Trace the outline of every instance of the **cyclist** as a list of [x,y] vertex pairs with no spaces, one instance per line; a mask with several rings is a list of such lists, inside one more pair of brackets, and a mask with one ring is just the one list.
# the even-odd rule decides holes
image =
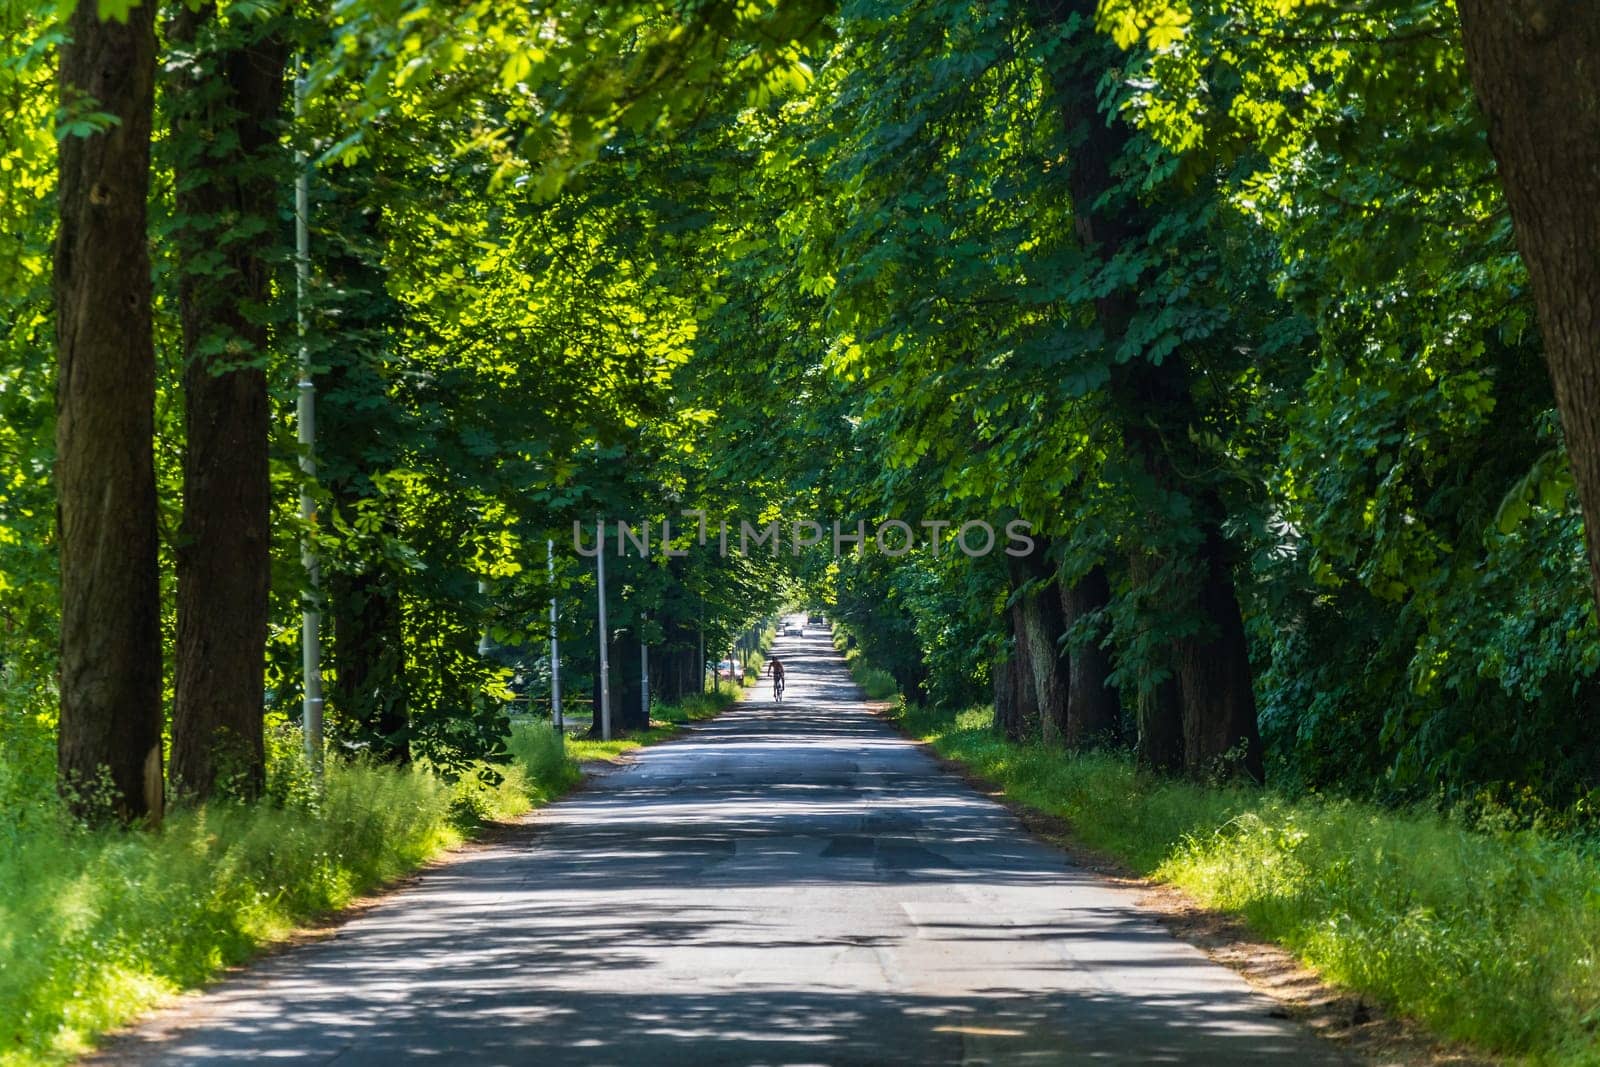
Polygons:
[[782,696],[785,685],[785,668],[779,659],[774,658],[768,661],[768,672],[772,680],[774,697],[775,700],[781,701]]

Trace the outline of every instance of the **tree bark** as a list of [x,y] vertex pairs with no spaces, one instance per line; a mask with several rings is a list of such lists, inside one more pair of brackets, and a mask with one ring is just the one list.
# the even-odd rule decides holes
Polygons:
[[1138,766],[1163,774],[1179,774],[1185,767],[1183,707],[1183,699],[1177,676],[1174,672],[1157,681],[1151,668],[1142,669],[1136,713],[1138,730],[1135,747],[1135,761]]
[[[1162,662],[1139,664],[1137,686],[1135,756],[1137,766],[1160,773],[1175,774],[1184,769],[1183,698],[1170,653]],[[1148,588],[1158,562],[1145,553],[1137,552],[1130,557],[1130,576],[1136,588]]]
[[1517,242],[1532,284],[1545,351],[1582,512],[1592,591],[1600,604],[1600,6],[1568,0],[1457,0],[1471,84],[1488,122],[1490,146],[1498,163]]
[[[610,718],[614,736],[648,729],[648,721],[642,706],[640,680],[641,655],[637,633],[631,626],[613,630],[610,636],[608,655],[610,679]],[[594,715],[589,736],[599,738],[602,734],[602,719],[600,711],[599,683],[597,678],[594,700]]]
[[1013,640],[1009,665],[1012,675],[1011,686],[1013,690],[1015,705],[1012,724],[1002,730],[1010,740],[1021,741],[1032,735],[1039,722],[1038,706],[1033,683],[1033,669],[1029,660],[1027,644],[1023,637],[1025,627],[1022,604],[1014,603],[1007,609],[1008,623]]
[[[204,800],[219,791],[254,799],[264,789],[263,684],[270,587],[269,401],[264,366],[269,339],[265,316],[272,278],[267,258],[277,226],[278,175],[270,163],[277,152],[287,48],[249,22],[223,30],[213,2],[179,8],[168,34],[174,48],[193,55],[173,84],[176,203],[179,220],[179,305],[183,336],[186,445],[184,456],[184,513],[177,560],[176,688],[170,780],[174,792]],[[223,43],[226,34],[254,34],[256,39]]]
[[[1061,642],[1066,629],[1059,594],[1051,586],[1037,587],[1017,599],[1020,610],[1017,644],[1025,650],[1022,659],[1026,662],[1043,740],[1048,744],[1065,744],[1067,724],[1067,665]],[[1048,547],[1044,539],[1035,539],[1034,551],[1028,557],[1007,557],[1013,590],[1021,589],[1026,583],[1050,578],[1051,570],[1046,554]]]
[[61,138],[59,162],[59,219],[54,278],[58,356],[56,448],[60,581],[62,599],[58,773],[62,791],[77,812],[88,818],[159,819],[163,811],[161,646],[156,495],[153,462],[155,372],[147,211],[156,45],[151,2],[130,9],[125,23],[99,20],[95,3],[76,4],[60,54],[59,87],[62,107],[76,114],[86,103],[118,120],[102,132]]
[[1192,777],[1229,778],[1243,774],[1258,782],[1263,780],[1264,765],[1246,636],[1224,541],[1214,525],[1209,525],[1199,550],[1198,607],[1203,629],[1176,643],[1177,676],[1182,695],[1185,769]]
[[[383,272],[356,250],[382,244],[374,212],[357,198],[341,195],[324,200],[318,213],[328,231],[339,235],[318,262],[337,303],[326,310],[341,342],[323,355],[325,365],[318,377],[319,474],[343,520],[365,532],[322,561],[333,631],[332,725],[342,740],[361,742],[378,761],[402,766],[412,760],[409,680],[404,669],[408,652],[402,597],[404,575],[389,559],[386,543],[396,537],[395,507],[376,486],[382,475],[404,461],[399,451],[410,429],[390,394],[384,345],[406,326],[399,307],[386,292]],[[350,178],[357,185],[378,180],[376,167],[365,166]]]
[[1009,740],[1018,740],[1016,691],[1017,687],[1016,670],[1016,657],[1008,652],[997,657],[991,662],[991,678],[993,689],[994,717],[992,723],[994,731]]
[[[1091,639],[1069,644],[1067,710],[1065,741],[1069,747],[1081,748],[1115,744],[1121,736],[1121,709],[1118,694],[1107,682],[1112,670],[1111,656],[1099,643],[1103,627],[1097,626]],[[1110,584],[1103,567],[1096,566],[1074,583],[1060,583],[1060,593],[1065,625],[1070,629],[1086,616],[1105,609],[1110,604]]]

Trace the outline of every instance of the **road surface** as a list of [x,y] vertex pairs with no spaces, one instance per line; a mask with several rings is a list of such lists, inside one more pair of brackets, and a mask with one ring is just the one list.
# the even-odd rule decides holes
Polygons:
[[771,704],[769,687],[685,740],[649,749],[582,792],[531,817],[532,828],[500,846],[466,853],[348,923],[332,938],[281,952],[187,1003],[175,1017],[116,1042],[106,1058],[119,1063],[216,1064],[255,1060],[337,1064],[772,1064],[1339,1063],[1336,1049],[1281,1017],[1240,978],[1169,935],[1135,905],[1137,891],[1110,885],[1027,833],[1004,808],[975,792],[867,713],[831,645],[820,635],[779,640],[790,683],[782,705]]

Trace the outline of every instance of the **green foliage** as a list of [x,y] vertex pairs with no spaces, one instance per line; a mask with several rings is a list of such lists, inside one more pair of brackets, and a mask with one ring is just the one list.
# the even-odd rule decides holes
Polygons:
[[1600,977],[1594,969],[1600,926],[1593,903],[1600,888],[1593,842],[1507,828],[1508,813],[1449,818],[1428,812],[1389,811],[1364,803],[1175,782],[1139,774],[1122,756],[1079,756],[1004,741],[991,730],[989,708],[956,714],[912,708],[901,719],[905,729],[1001,788],[1012,801],[1068,820],[1074,840],[1192,893],[1203,905],[1241,915],[1262,935],[1282,942],[1324,976],[1451,1036],[1543,1062],[1591,1063],[1597,1053],[1591,1020],[1600,1002]]
[[[5,687],[23,686],[40,695],[55,672],[56,562],[53,546],[54,498],[49,484],[54,455],[54,382],[50,252],[55,233],[55,160],[54,53],[62,34],[51,4],[12,3],[0,7],[0,153],[0,671],[7,675]],[[30,695],[30,712],[40,710]]]
[[[783,605],[825,604],[868,696],[954,708],[981,700],[1009,643],[1007,560],[945,553],[718,555],[719,523],[1029,520],[1058,582],[1104,567],[1113,600],[1062,640],[1106,645],[1125,704],[1168,672],[1173,640],[1196,636],[1194,545],[1214,531],[1244,614],[1274,794],[1207,792],[1139,779],[1120,760],[1071,762],[980,737],[973,719],[943,738],[1134,860],[1239,910],[1353,984],[1503,1048],[1549,1051],[1592,1010],[1591,984],[1555,944],[1592,945],[1579,852],[1562,844],[1296,795],[1500,807],[1522,822],[1593,820],[1600,649],[1577,508],[1522,267],[1447,3],[1104,0],[1050,22],[1034,4],[615,1],[544,10],[476,0],[355,0],[314,15],[251,0],[225,4],[217,33],[279,36],[313,60],[284,143],[312,160],[307,349],[320,396],[316,525],[300,523],[288,151],[271,164],[285,224],[179,214],[174,165],[228,147],[186,135],[180,117],[216,103],[210,53],[165,43],[152,209],[158,355],[157,466],[166,563],[178,545],[182,408],[175,245],[198,247],[189,277],[211,302],[234,299],[220,250],[261,238],[273,269],[269,351],[251,354],[273,382],[273,615],[267,679],[275,713],[297,704],[302,535],[322,560],[330,737],[340,753],[413,754],[420,771],[397,775],[335,758],[327,798],[314,791],[289,734],[275,734],[268,806],[183,813],[150,840],[88,835],[59,821],[50,786],[56,638],[50,258],[56,140],[105,135],[101,102],[54,95],[61,5],[41,0],[0,12],[0,813],[0,875],[39,867],[40,882],[0,916],[0,963],[26,949],[43,1008],[0,985],[0,1019],[34,1010],[24,1045],[60,1025],[68,1045],[172,984],[192,982],[307,910],[331,905],[524,795],[563,788],[572,772],[547,731],[508,719],[549,699],[544,640],[554,598],[571,705],[595,690],[594,566],[570,548],[573,523],[671,521],[686,556],[607,554],[611,639],[665,664],[750,643]],[[662,706],[641,738],[569,742],[568,753],[606,759],[724,705],[724,693]],[[152,924],[177,908],[209,939],[167,948],[109,916],[114,905]],[[296,812],[309,818],[281,883],[251,865]],[[1568,894],[1542,926],[1528,909],[1553,886]],[[1066,121],[1086,78],[1099,111]],[[366,809],[359,787],[384,794],[400,814]],[[361,842],[347,860],[324,855],[342,832]],[[1505,1011],[1496,982],[1527,1006]]]

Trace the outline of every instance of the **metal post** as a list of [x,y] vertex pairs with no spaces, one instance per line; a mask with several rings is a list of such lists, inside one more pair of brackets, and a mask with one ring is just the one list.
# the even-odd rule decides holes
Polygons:
[[[481,634],[477,654],[481,657],[488,655],[492,647],[490,632],[486,622],[485,628]],[[480,578],[477,583],[477,591],[481,597],[486,597],[488,592],[488,584],[486,580]]]
[[609,692],[608,633],[606,618],[606,602],[604,556],[604,521],[599,524],[599,544],[597,554],[598,580],[599,673],[599,684],[601,709],[602,739],[608,741],[612,739]]
[[[323,736],[324,698],[320,668],[320,569],[312,534],[316,521],[316,505],[312,490],[316,477],[315,386],[307,338],[309,319],[307,305],[310,278],[309,229],[309,163],[304,150],[296,150],[295,204],[297,329],[299,342],[296,420],[302,477],[299,502],[301,518],[305,528],[301,542],[301,558],[307,584],[302,600],[303,733],[308,761],[315,777],[320,781],[323,771]],[[298,60],[295,87],[295,118],[303,116],[305,87]]]
[[554,595],[555,583],[555,569],[553,551],[553,539],[547,540],[548,574],[551,587],[549,640],[550,650],[552,723],[557,732],[558,737],[564,744],[564,721],[561,701],[558,629],[558,602]]
[[640,641],[641,663],[641,700],[644,722],[647,729],[649,725],[650,701],[648,663],[648,647],[641,635]]

